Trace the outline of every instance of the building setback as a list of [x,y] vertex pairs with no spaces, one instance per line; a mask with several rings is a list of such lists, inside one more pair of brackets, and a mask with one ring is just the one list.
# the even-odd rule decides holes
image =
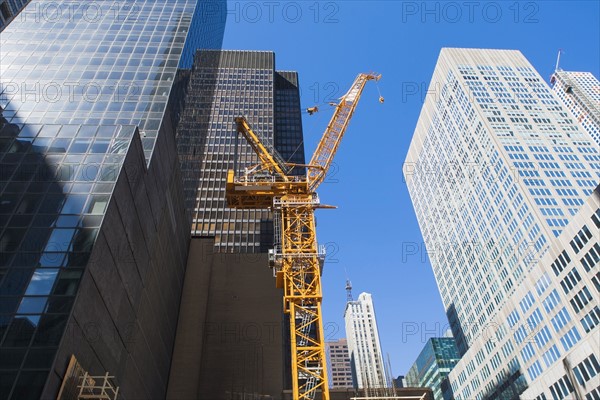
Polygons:
[[348,349],[347,340],[344,338],[338,340],[325,342],[328,368],[329,387],[333,389],[338,388],[344,388],[353,387],[352,375],[352,371]]
[[450,400],[452,396],[449,385],[444,383],[449,373],[460,359],[455,343],[454,338],[430,338],[405,377],[407,387],[427,387],[432,389],[435,400],[439,400],[443,399]]
[[[2,199],[0,207],[0,339],[1,399],[57,398],[63,382],[62,399],[81,381],[65,375],[69,365],[96,376],[109,373],[123,398],[165,398],[188,248],[190,219],[185,207],[171,116],[167,104],[172,98],[171,88],[197,3],[190,0],[97,2],[92,4],[97,13],[90,19],[88,3],[64,0],[51,3],[57,9],[70,11],[40,19],[40,10],[49,3],[33,0],[3,31],[1,37],[2,58],[0,82],[0,187]],[[203,38],[211,44],[223,39]]]
[[[508,50],[442,49],[406,160],[404,174],[450,324],[462,359],[448,376],[456,399],[468,399],[491,395],[515,399],[547,368],[569,357],[569,350],[575,342],[593,343],[594,332],[571,326],[578,332],[566,331],[566,321],[578,319],[595,312],[592,304],[597,304],[597,290],[592,282],[595,271],[579,268],[571,288],[564,289],[549,271],[564,238],[573,239],[572,223],[600,180],[600,156],[598,146],[520,52]],[[552,321],[564,320],[535,345],[514,328],[514,307],[529,325],[542,327]],[[576,309],[569,302],[581,291],[595,297]],[[533,271],[540,269],[548,274],[539,286]],[[550,349],[549,336],[565,343]],[[555,288],[559,297],[552,300],[550,287]],[[595,246],[583,231],[587,246]],[[541,306],[548,301],[548,310]],[[555,300],[559,306],[549,306]]]
[[352,369],[352,376],[355,387],[362,389],[384,389],[389,387],[385,370],[372,297],[370,293],[361,293],[357,300],[347,302],[344,316],[346,333]]
[[564,104],[577,119],[581,125],[591,136],[600,147],[600,132],[598,128],[600,125],[600,83],[591,72],[574,72],[558,70],[552,76],[553,90]]

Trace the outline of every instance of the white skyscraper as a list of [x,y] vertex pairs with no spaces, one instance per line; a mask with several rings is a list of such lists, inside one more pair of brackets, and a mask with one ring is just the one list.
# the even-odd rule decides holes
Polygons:
[[351,301],[347,302],[344,316],[348,347],[353,373],[354,383],[358,388],[365,389],[380,389],[388,387],[381,348],[373,303],[371,294],[367,293],[361,293],[356,301]]
[[[442,298],[462,358],[449,375],[455,399],[514,398],[543,379],[551,386],[564,376],[556,368],[566,362],[574,368],[588,357],[600,358],[591,351],[598,343],[598,269],[598,197],[590,197],[600,180],[600,155],[596,143],[520,52],[511,50],[443,49],[440,54],[405,163],[404,174]],[[576,372],[567,374],[575,391]],[[581,393],[594,389],[592,380]],[[552,273],[554,264],[563,265]],[[555,393],[548,390],[546,396],[551,397]]]
[[589,72],[573,72],[556,70],[551,79],[554,91],[569,110],[570,110],[580,123],[583,128],[588,132],[600,147],[600,132],[598,128],[600,125],[600,82]]

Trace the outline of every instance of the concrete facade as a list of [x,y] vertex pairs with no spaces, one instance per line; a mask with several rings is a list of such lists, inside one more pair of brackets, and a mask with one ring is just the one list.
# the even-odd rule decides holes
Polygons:
[[352,370],[348,348],[347,340],[344,337],[335,341],[329,341],[325,343],[327,360],[329,387],[333,389],[338,388],[346,388],[353,387],[352,374]]
[[284,386],[284,374],[289,372],[289,365],[284,364],[284,327],[281,290],[275,287],[266,254],[227,254],[215,252],[213,238],[193,238],[191,242],[168,392],[167,398],[173,400],[251,398],[281,399]]

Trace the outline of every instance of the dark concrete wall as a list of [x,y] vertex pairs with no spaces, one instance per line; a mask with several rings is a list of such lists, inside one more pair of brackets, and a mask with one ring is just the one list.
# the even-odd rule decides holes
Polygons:
[[161,399],[165,398],[176,328],[189,242],[190,219],[185,210],[178,160],[173,135],[160,132],[150,165],[147,169],[139,133],[134,136],[120,173],[89,262],[82,279],[71,315],[42,398],[51,400],[56,397],[71,354],[75,355],[82,367],[92,374],[103,374],[107,372],[116,377],[115,382],[120,388],[120,399]]
[[191,242],[177,334],[167,398],[175,400],[208,399],[213,400],[239,398],[246,396],[271,396],[274,400],[282,397],[284,365],[282,327],[283,319],[281,290],[275,288],[275,282],[271,271],[267,266],[267,254],[236,254],[214,253],[213,240],[205,238],[193,238]]
[[[422,397],[422,400],[434,400],[433,393],[430,388],[413,388],[396,388],[395,393],[398,399],[415,400]],[[353,389],[330,389],[329,393],[330,397],[330,400],[350,400],[357,397],[365,397],[365,394],[363,390]],[[284,400],[292,400],[293,398],[291,391],[287,390],[284,395]],[[316,400],[321,400],[321,394],[319,391],[316,396]]]

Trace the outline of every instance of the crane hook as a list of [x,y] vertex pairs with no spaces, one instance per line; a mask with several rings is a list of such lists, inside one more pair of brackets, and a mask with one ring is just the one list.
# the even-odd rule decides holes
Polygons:
[[310,107],[306,109],[306,110],[309,115],[313,115],[315,113],[319,111],[317,106],[312,106],[314,107]]

